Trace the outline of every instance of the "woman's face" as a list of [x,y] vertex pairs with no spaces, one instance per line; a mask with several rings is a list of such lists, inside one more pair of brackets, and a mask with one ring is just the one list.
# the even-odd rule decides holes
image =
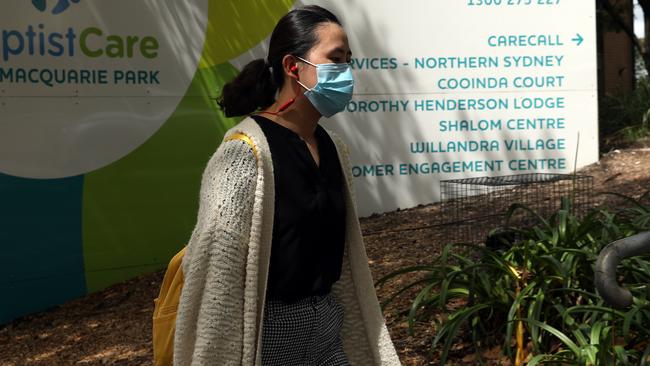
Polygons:
[[[327,63],[350,63],[352,54],[349,47],[347,35],[341,26],[335,23],[328,22],[320,24],[316,29],[316,35],[318,40],[315,46],[306,54],[304,58],[314,64]],[[298,59],[298,70],[300,81],[307,86],[311,88],[317,83],[317,78],[316,67],[303,62]]]

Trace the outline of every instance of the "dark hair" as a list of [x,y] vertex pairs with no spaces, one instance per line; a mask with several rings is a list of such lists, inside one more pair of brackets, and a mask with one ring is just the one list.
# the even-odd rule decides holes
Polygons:
[[259,108],[264,109],[274,103],[276,93],[283,85],[284,79],[282,61],[283,57],[288,54],[303,57],[313,48],[318,41],[315,30],[322,23],[331,22],[342,25],[336,16],[324,8],[314,5],[309,5],[292,10],[280,19],[272,32],[267,60],[257,59],[247,64],[237,76],[223,87],[222,92],[217,101],[220,107],[227,117],[246,115],[255,111]]

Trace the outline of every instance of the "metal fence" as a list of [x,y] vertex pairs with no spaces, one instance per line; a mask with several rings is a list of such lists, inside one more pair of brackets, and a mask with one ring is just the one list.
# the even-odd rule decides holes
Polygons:
[[[560,207],[562,197],[568,198],[572,204],[572,213],[578,217],[583,217],[593,205],[593,177],[584,175],[533,173],[492,177],[480,177],[440,181],[441,202],[442,208],[437,223],[448,227],[446,242],[484,242],[490,230],[505,224],[505,216],[508,209],[514,203],[524,204],[547,218]],[[518,226],[532,226],[536,221],[533,215],[524,210],[517,210],[509,222]]]

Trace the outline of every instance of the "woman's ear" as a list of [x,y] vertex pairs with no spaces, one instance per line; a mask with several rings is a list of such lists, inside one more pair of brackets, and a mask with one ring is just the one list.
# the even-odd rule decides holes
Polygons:
[[284,74],[291,78],[298,79],[298,71],[297,62],[296,58],[290,55],[285,55],[282,61],[283,68]]

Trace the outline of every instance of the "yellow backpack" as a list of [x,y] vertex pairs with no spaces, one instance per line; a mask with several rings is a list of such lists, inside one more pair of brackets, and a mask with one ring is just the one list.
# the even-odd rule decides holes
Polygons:
[[[154,366],[170,366],[173,362],[173,346],[176,316],[184,278],[183,272],[181,266],[186,247],[183,247],[170,261],[166,270],[158,297],[154,299],[153,324],[152,331],[153,337]],[[243,140],[251,146],[256,157],[258,156],[256,147],[252,140],[246,135],[242,133],[234,133],[225,140],[226,141],[237,139]]]

